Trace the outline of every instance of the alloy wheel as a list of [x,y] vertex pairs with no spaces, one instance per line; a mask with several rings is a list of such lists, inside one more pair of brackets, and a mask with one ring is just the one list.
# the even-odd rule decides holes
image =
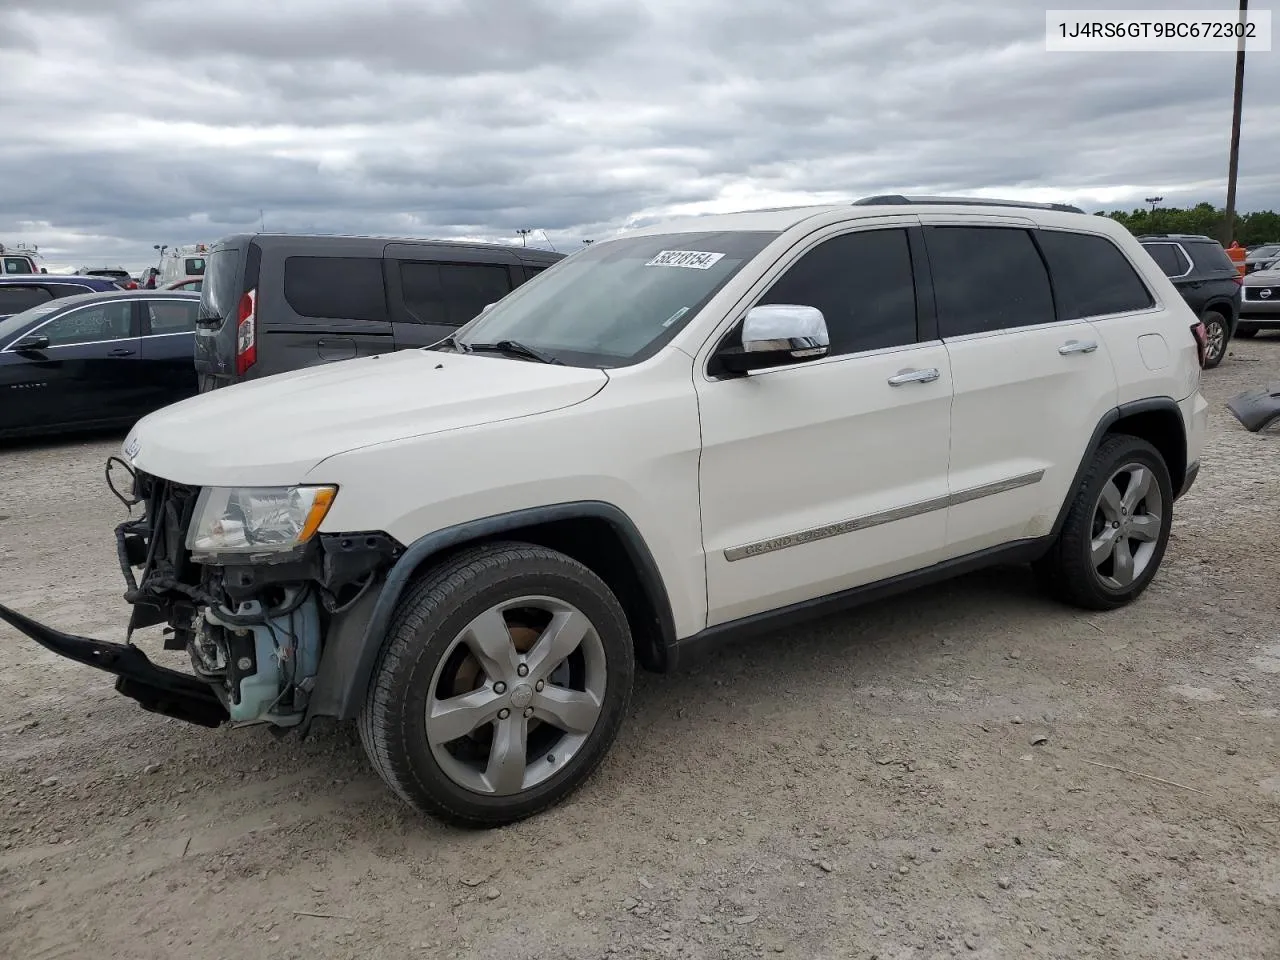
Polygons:
[[582,747],[600,719],[608,679],[604,644],[590,619],[570,603],[546,596],[527,596],[505,601],[476,616],[458,633],[434,670],[427,701],[426,730],[432,755],[444,773],[457,785],[481,795],[512,795],[536,786],[564,768]]
[[1159,484],[1150,468],[1139,463],[1129,463],[1116,470],[1103,488],[1094,510],[1091,546],[1091,561],[1095,574],[1104,586],[1117,591],[1127,589],[1146,572],[1156,552],[1162,527],[1164,506]]

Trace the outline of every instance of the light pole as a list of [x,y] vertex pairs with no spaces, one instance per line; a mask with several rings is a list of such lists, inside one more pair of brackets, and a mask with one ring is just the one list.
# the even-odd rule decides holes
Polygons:
[[534,231],[530,228],[519,228],[516,232],[521,238],[522,242],[522,246],[527,246],[527,236]]
[[1145,202],[1151,204],[1151,213],[1154,214],[1156,208],[1156,204],[1163,201],[1164,197],[1151,197],[1145,198]]
[[1241,29],[1237,47],[1234,83],[1232,124],[1229,157],[1229,165],[1226,204],[1221,240],[1224,246],[1229,245],[1234,238],[1234,228],[1241,119],[1246,46],[1243,25],[1247,23],[1248,0],[1241,0],[1239,5]]

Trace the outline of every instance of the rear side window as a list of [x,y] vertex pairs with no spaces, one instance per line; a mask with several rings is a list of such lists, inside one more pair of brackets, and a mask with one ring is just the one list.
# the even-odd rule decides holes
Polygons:
[[1210,243],[1201,242],[1190,245],[1190,252],[1200,270],[1208,272],[1219,272],[1238,273],[1235,264],[1220,243]]
[[1125,256],[1109,239],[1100,236],[1042,229],[1037,237],[1048,262],[1058,300],[1061,319],[1068,320],[1141,310],[1153,306],[1153,300],[1148,290]]
[[511,290],[510,276],[506,266],[486,264],[460,264],[401,261],[399,267],[406,310],[415,321],[426,324],[459,326],[476,317],[484,307],[501,299]]
[[33,272],[28,262],[25,258],[11,257],[4,257],[2,263],[3,269],[1,272],[9,274],[25,274]]
[[940,335],[945,338],[1053,322],[1056,318],[1053,298],[1045,265],[1028,230],[999,227],[947,227],[926,228],[927,246],[935,290]]
[[159,300],[149,301],[145,304],[149,317],[151,335],[160,335],[193,332],[195,328],[198,301]]
[[185,275],[190,276],[201,276],[205,273],[206,265],[204,258],[185,258]]
[[1166,242],[1144,243],[1144,247],[1164,273],[1169,277],[1180,277],[1188,273],[1191,268],[1191,264],[1178,245]]
[[37,304],[54,299],[52,294],[47,288],[32,286],[15,286],[0,286],[0,315],[7,315],[21,312]]
[[362,257],[328,257],[294,256],[286,258],[284,266],[284,293],[286,301],[293,311],[302,317],[372,321],[387,321],[381,259]]

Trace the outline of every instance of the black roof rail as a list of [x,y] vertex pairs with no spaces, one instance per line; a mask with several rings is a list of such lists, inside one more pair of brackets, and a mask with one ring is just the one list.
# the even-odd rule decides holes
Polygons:
[[1081,208],[1066,204],[968,197],[930,196],[908,196],[896,194],[886,194],[861,198],[852,204],[856,206],[903,205],[955,205],[978,206],[1000,206],[1041,209],[1072,213],[1085,213]]

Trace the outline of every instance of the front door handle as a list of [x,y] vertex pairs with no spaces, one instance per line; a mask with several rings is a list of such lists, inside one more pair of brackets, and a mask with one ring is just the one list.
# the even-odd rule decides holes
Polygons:
[[1090,353],[1096,351],[1098,345],[1096,341],[1089,341],[1069,340],[1058,348],[1058,352],[1063,356],[1078,353]]
[[131,349],[119,348],[109,351],[107,355],[110,357],[126,357],[134,355],[135,351]]
[[909,369],[901,371],[896,375],[888,378],[888,384],[894,386],[912,383],[929,383],[939,379],[940,373],[937,368],[926,368],[922,369]]

